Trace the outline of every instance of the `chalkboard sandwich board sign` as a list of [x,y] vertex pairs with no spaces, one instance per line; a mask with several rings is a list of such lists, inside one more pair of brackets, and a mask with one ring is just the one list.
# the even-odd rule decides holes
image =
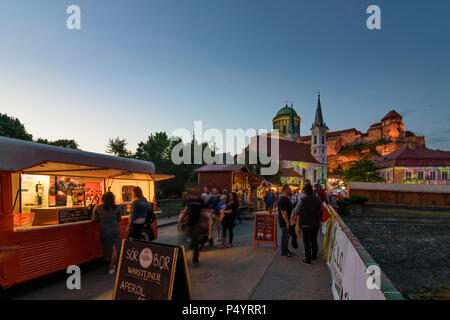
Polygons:
[[261,242],[273,242],[273,248],[276,249],[277,247],[277,241],[276,214],[255,214],[254,235],[253,248],[255,248],[256,243]]
[[113,300],[191,300],[191,289],[184,247],[173,246],[152,242],[129,240],[123,240],[122,245],[113,296]]

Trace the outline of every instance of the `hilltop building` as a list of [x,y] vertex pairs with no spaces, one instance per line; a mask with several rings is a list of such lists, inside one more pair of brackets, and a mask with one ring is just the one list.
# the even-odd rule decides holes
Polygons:
[[[326,152],[329,171],[332,171],[340,165],[344,169],[353,161],[358,160],[360,156],[360,152],[367,153],[369,158],[374,158],[380,155],[385,155],[395,151],[405,146],[412,148],[421,147],[425,147],[425,138],[422,136],[416,136],[411,132],[405,132],[402,116],[393,109],[378,122],[370,126],[366,134],[355,129],[355,128],[331,132],[327,129],[326,138]],[[312,136],[304,136],[299,139],[299,142],[306,143],[311,143]],[[351,146],[358,147],[352,149]],[[376,154],[369,154],[371,152]]]

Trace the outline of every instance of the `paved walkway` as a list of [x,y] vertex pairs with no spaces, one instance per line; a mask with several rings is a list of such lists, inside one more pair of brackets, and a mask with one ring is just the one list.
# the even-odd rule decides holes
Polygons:
[[[291,259],[281,257],[279,249],[273,250],[270,244],[262,244],[254,249],[252,247],[253,221],[245,220],[234,228],[235,238],[233,248],[221,249],[216,247],[201,252],[199,268],[191,268],[192,250],[187,252],[189,270],[192,288],[193,299],[223,300],[248,299],[332,299],[329,272],[324,262],[320,261],[310,266],[301,264],[303,246],[299,242],[299,249],[295,250],[296,256]],[[68,290],[66,286],[67,274],[63,271],[22,284],[11,288],[9,292],[4,292],[5,298],[24,299],[92,299],[111,300],[114,283],[114,276],[105,275],[105,267],[94,262],[81,266],[82,272],[82,290]],[[160,219],[159,223],[166,225],[159,230],[159,242],[177,245],[182,244],[180,234],[176,229],[176,225],[167,225],[177,221],[175,217],[170,219]]]
[[[270,244],[262,244],[252,249],[253,221],[244,221],[235,227],[235,236],[233,248],[223,249],[214,248],[201,252],[199,268],[192,269],[191,260],[192,252],[188,251],[188,263],[194,300],[281,300],[285,299],[294,300],[309,300],[314,299],[331,300],[330,279],[328,269],[324,261],[320,260],[312,266],[302,264],[303,254],[303,244],[299,240],[299,249],[295,250],[291,248],[297,255],[292,259],[281,257],[279,249],[273,250]],[[176,230],[175,226],[165,228],[160,237],[159,241],[167,243],[180,244]],[[98,299],[109,299],[112,293],[111,291],[96,298]]]
[[174,216],[167,218],[168,217],[158,218],[157,222],[158,228],[172,225],[177,224],[178,218],[178,216]]

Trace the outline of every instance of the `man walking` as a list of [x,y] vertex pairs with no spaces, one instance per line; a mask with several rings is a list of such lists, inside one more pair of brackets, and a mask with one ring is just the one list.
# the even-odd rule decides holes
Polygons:
[[311,185],[306,185],[304,188],[305,197],[301,200],[301,204],[299,210],[299,220],[298,220],[303,232],[303,240],[305,249],[305,253],[306,259],[302,261],[304,264],[311,265],[312,261],[317,261],[318,248],[318,244],[317,240],[318,232],[320,225],[322,206],[320,200],[313,194],[313,190]]
[[194,194],[189,196],[186,205],[179,218],[177,225],[177,229],[181,231],[181,226],[184,221],[186,228],[186,235],[190,238],[191,242],[190,244],[193,250],[193,266],[197,267],[199,263],[199,255],[201,240],[201,231],[199,228],[199,224],[202,214],[203,203],[201,199],[198,194]]
[[278,217],[279,225],[282,231],[281,240],[281,256],[292,257],[293,253],[288,250],[288,243],[290,235],[290,230],[289,232],[290,224],[290,217],[292,210],[292,204],[290,199],[290,195],[291,191],[288,185],[283,186],[281,196],[278,202]]

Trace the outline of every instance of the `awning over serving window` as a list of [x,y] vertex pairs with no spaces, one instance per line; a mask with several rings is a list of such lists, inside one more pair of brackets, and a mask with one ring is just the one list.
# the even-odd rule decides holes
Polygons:
[[70,176],[77,176],[99,178],[106,178],[156,181],[173,178],[173,175],[155,174],[155,167],[152,162],[123,158],[114,156],[82,151],[36,143],[13,139],[0,137],[0,170],[6,171],[19,172],[27,174]]

